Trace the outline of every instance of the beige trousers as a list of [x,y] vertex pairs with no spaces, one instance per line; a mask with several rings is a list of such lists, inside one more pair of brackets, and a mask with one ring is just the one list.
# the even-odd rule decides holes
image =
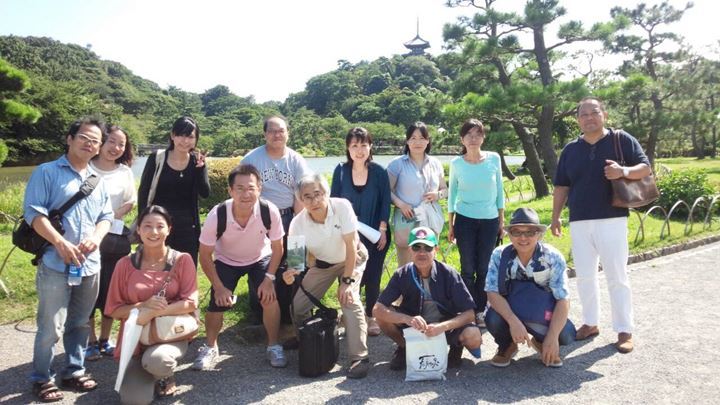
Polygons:
[[188,347],[188,341],[154,345],[147,348],[140,357],[133,357],[130,362],[126,371],[120,391],[121,404],[133,405],[150,404],[154,398],[154,387],[157,380],[167,377],[172,376],[179,359],[184,355]]
[[[353,298],[353,304],[341,306],[345,325],[345,333],[348,344],[348,356],[351,362],[357,360],[368,358],[367,339],[367,327],[363,305],[359,294],[360,282],[365,266],[365,262],[355,268],[353,277],[356,281],[351,286]],[[304,288],[320,301],[334,281],[338,281],[344,272],[344,262],[325,269],[310,267],[302,282]],[[298,289],[293,300],[293,319],[296,327],[301,326],[303,321],[310,317],[310,312],[314,306],[302,290]]]

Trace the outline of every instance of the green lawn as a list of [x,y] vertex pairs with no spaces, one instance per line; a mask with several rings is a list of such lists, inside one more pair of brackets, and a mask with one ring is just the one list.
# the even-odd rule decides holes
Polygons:
[[[10,257],[0,278],[11,291],[10,298],[0,291],[0,323],[7,323],[33,317],[37,300],[34,284],[35,270],[30,263],[30,255],[16,249]],[[695,223],[691,232],[688,236],[683,235],[685,225],[683,221],[670,221],[670,236],[659,238],[664,221],[650,216],[645,225],[645,238],[635,243],[635,237],[639,224],[638,214],[631,214],[629,221],[629,236],[631,252],[636,253],[720,233],[720,219],[715,217],[709,229],[703,229],[702,223]],[[506,184],[506,189],[510,195],[510,202],[506,208],[506,218],[509,218],[513,210],[521,206],[533,207],[539,214],[543,223],[549,223],[552,209],[551,197],[527,201],[533,196],[526,176],[520,176],[513,184]],[[711,176],[715,188],[720,192],[720,160],[707,159],[700,161],[687,158],[661,159],[660,162],[674,169],[689,167],[706,169]],[[244,322],[247,309],[247,284],[244,278],[240,284],[238,305],[226,314],[226,326]],[[572,266],[569,233],[566,227],[561,238],[555,238],[548,233],[545,237],[545,241],[557,247],[566,257]],[[447,242],[446,231],[441,236],[441,258],[446,256],[447,262],[459,268],[458,250]],[[8,188],[0,188],[0,206],[4,200],[11,205],[17,205],[24,189],[18,186]],[[0,253],[3,260],[12,247],[10,235],[11,225],[0,223]],[[201,307],[205,307],[209,298],[209,283],[200,269],[198,278],[200,287]],[[395,255],[391,248],[383,276],[382,285],[387,283],[391,269],[395,269]],[[333,289],[324,299],[326,303],[337,305]],[[567,210],[562,216],[567,220]]]
[[657,159],[656,164],[661,164],[666,166],[673,170],[692,169],[697,169],[705,171],[708,175],[708,178],[713,187],[720,192],[720,159],[716,158],[715,159],[707,158],[700,160],[693,158],[686,158],[673,158]]

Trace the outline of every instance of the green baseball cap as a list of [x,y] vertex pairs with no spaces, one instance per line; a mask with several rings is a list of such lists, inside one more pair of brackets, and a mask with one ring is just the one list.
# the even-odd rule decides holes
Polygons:
[[430,228],[426,227],[416,227],[410,231],[409,237],[409,241],[408,246],[412,246],[416,244],[424,244],[428,246],[434,247],[438,245],[436,234]]

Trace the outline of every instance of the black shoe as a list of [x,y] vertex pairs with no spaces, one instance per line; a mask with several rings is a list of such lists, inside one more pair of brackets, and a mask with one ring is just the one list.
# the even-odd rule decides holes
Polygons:
[[390,370],[404,370],[406,367],[406,351],[405,347],[399,347],[399,345],[396,349],[390,362]]
[[291,337],[282,344],[284,350],[298,350],[299,346],[299,341],[297,337]]
[[462,360],[463,346],[457,346],[451,345],[448,355],[448,368],[458,368],[462,365]]

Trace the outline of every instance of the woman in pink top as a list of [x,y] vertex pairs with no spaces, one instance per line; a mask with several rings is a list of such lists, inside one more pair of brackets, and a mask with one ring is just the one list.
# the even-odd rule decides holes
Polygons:
[[[153,205],[145,209],[138,218],[138,233],[142,243],[135,253],[120,260],[117,264],[111,280],[105,307],[105,314],[121,321],[120,339],[124,323],[132,309],[136,308],[140,310],[138,324],[145,325],[157,316],[186,314],[196,312],[198,305],[198,296],[195,265],[190,255],[170,249],[165,243],[172,226],[171,217],[163,207]],[[137,349],[134,357],[127,369],[120,392],[121,403],[150,404],[155,395],[166,396],[173,395],[176,389],[174,375],[174,367],[187,350],[188,341],[152,345],[148,347],[141,346]],[[114,356],[119,360],[122,342],[119,340]],[[164,297],[157,294],[164,289]],[[166,281],[170,271],[170,282]]]

